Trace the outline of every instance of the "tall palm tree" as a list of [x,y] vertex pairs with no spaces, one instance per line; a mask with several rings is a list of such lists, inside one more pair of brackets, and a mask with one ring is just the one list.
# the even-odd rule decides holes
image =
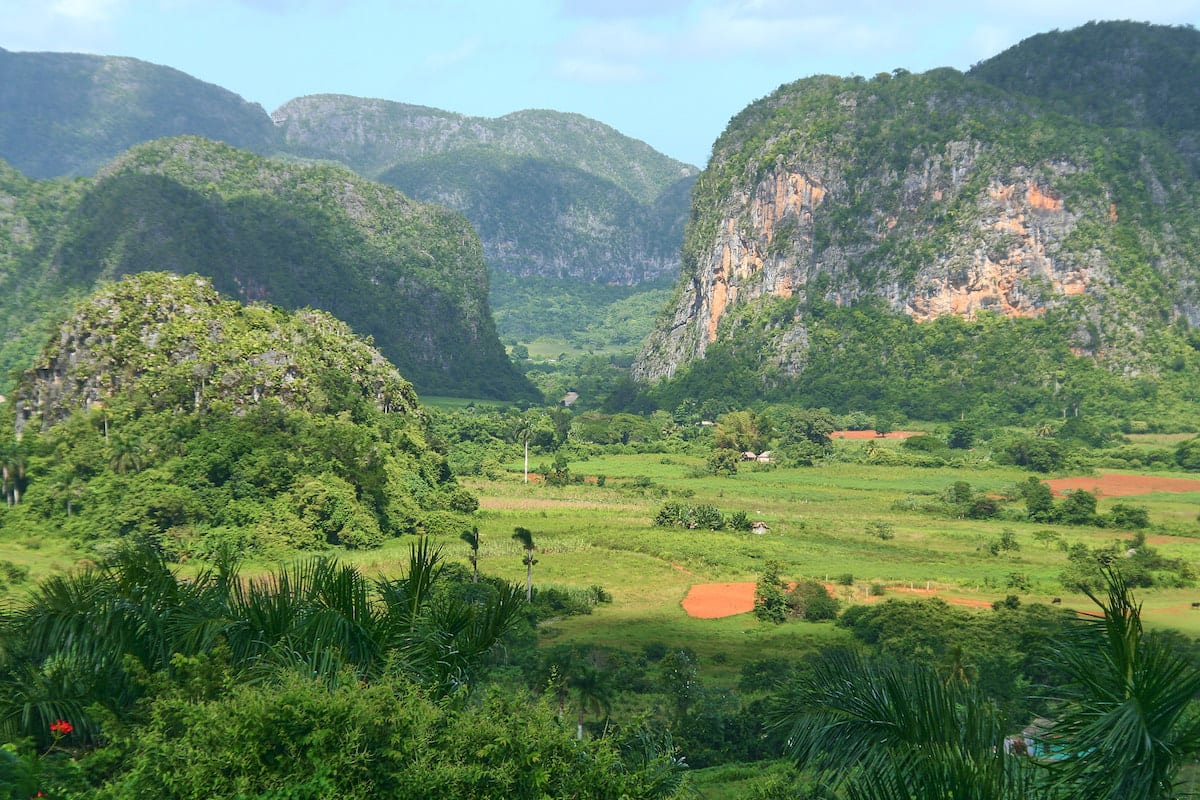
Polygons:
[[1154,800],[1173,798],[1182,762],[1200,752],[1200,717],[1195,700],[1200,693],[1200,670],[1192,660],[1175,650],[1164,636],[1144,633],[1140,619],[1141,604],[1134,600],[1129,583],[1116,568],[1103,567],[1105,583],[1103,594],[1084,589],[1103,613],[1078,620],[1076,634],[1059,648],[1068,682],[1059,696],[1060,702],[1043,737],[1043,745],[1058,754],[1050,769],[1066,800],[1105,799]]
[[532,532],[526,528],[517,526],[514,530],[513,539],[519,542],[525,550],[525,555],[522,563],[527,567],[526,590],[526,598],[527,602],[532,602],[532,568],[538,562],[533,556],[535,547]]
[[568,668],[567,684],[570,691],[574,694],[577,705],[577,739],[583,740],[585,715],[589,711],[607,716],[611,708],[611,702],[614,690],[613,681],[613,673],[604,662],[604,655],[594,647],[586,653],[577,653]]
[[468,559],[473,568],[472,583],[478,583],[478,558],[480,542],[479,532],[477,527],[473,527],[470,531],[464,531],[459,537],[471,547],[471,554]]
[[524,482],[528,484],[529,468],[529,443],[536,429],[536,424],[532,417],[527,416],[523,416],[518,419],[515,427],[514,434],[517,440],[523,444],[524,454]]

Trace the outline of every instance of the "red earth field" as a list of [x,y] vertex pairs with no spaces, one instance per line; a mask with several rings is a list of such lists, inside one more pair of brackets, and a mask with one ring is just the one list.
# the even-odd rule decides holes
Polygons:
[[[1107,473],[1096,477],[1075,477],[1050,480],[1046,482],[1055,493],[1061,495],[1067,491],[1084,489],[1101,496],[1112,497],[1164,492],[1187,492],[1200,491],[1200,479],[1172,478]],[[693,584],[682,602],[682,606],[686,613],[694,618],[713,619],[751,612],[753,608],[755,582]],[[942,596],[932,590],[911,589],[906,587],[888,587],[889,594],[899,592],[924,596],[941,596],[947,603],[975,607],[989,607],[989,603],[983,600]],[[874,431],[840,431],[833,433],[834,437],[858,439],[876,438]],[[886,436],[893,438],[904,438],[915,434],[911,432],[892,432]],[[879,598],[867,597],[864,601],[869,602]]]
[[1094,477],[1076,477],[1056,479],[1045,481],[1056,495],[1062,495],[1066,492],[1081,489],[1087,490],[1099,496],[1112,497],[1146,494],[1157,492],[1200,492],[1200,480],[1196,479],[1161,477],[1107,473]]
[[[755,582],[737,582],[731,583],[697,584],[690,587],[687,595],[682,602],[682,607],[688,615],[695,618],[714,619],[752,612],[755,588]],[[990,603],[983,600],[942,596],[934,590],[912,589],[905,587],[888,587],[888,593],[901,593],[926,597],[939,596],[948,603],[973,607],[990,607]],[[879,597],[864,597],[863,602],[876,601]],[[827,589],[833,591],[834,587],[827,585]]]

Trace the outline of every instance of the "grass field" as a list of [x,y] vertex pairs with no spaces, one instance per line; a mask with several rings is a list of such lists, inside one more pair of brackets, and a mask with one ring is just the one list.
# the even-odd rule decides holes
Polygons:
[[[480,571],[524,583],[523,548],[511,538],[515,526],[530,528],[537,544],[534,586],[603,587],[613,598],[589,614],[553,620],[539,630],[542,645],[595,643],[634,652],[687,647],[696,654],[705,686],[735,687],[745,665],[762,659],[791,658],[852,639],[849,632],[830,623],[764,624],[748,613],[717,619],[694,619],[680,605],[692,584],[755,581],[768,559],[780,562],[785,578],[832,581],[843,603],[868,602],[870,584],[884,584],[886,597],[912,597],[905,589],[930,589],[946,599],[989,603],[1015,593],[1026,603],[1061,598],[1063,606],[1086,610],[1092,607],[1086,596],[1065,591],[1058,577],[1068,562],[1064,547],[1077,543],[1098,546],[1132,538],[1130,532],[1101,528],[1036,524],[1009,518],[983,521],[950,518],[920,508],[956,481],[967,481],[976,492],[1003,497],[1031,473],[1005,468],[924,469],[837,462],[797,469],[745,468],[729,478],[707,475],[702,459],[676,455],[608,455],[570,463],[571,474],[584,476],[584,482],[554,488],[537,478],[524,483],[520,463],[514,461],[500,479],[462,479],[479,498]],[[1099,499],[1100,513],[1119,501],[1147,507],[1151,523],[1146,542],[1165,555],[1200,562],[1200,492]],[[767,534],[655,527],[654,515],[668,501],[713,505],[726,515],[740,511],[770,526]],[[1146,624],[1200,636],[1200,588],[1139,590]],[[702,797],[712,800],[742,796],[751,784],[777,771],[782,779],[786,765],[762,763],[695,770],[690,780]],[[0,558],[29,569],[34,578],[72,568],[81,558],[62,543],[0,539]],[[347,552],[340,557],[373,574],[396,574],[406,566],[411,538],[392,540],[379,550]],[[447,560],[467,565],[468,548],[455,534],[437,540]],[[995,554],[989,544],[1009,530],[1020,548]],[[872,523],[889,523],[894,538],[881,539],[872,532]],[[1034,534],[1054,530],[1058,542]],[[269,564],[248,564],[249,571],[269,568]],[[838,448],[862,447],[860,443],[840,442]],[[1015,575],[1029,588],[1011,587]]]

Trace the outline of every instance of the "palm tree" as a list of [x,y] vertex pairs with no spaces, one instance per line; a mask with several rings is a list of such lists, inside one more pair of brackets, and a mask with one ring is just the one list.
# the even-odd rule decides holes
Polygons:
[[854,652],[834,651],[821,658],[808,673],[795,681],[772,716],[774,726],[785,731],[787,753],[803,767],[814,769],[831,789],[856,800],[881,800],[899,798],[907,800],[1011,800],[1050,797],[1039,784],[1040,773],[1030,759],[1019,759],[1005,753],[1001,711],[974,687],[958,680],[947,681],[932,667],[869,659]]
[[526,528],[520,527],[516,527],[512,538],[520,543],[525,551],[525,556],[522,563],[527,567],[526,590],[526,598],[527,602],[532,602],[532,568],[538,561],[532,556],[535,548],[532,532]]
[[577,729],[577,739],[583,740],[585,714],[589,711],[607,716],[610,710],[613,691],[613,674],[603,662],[603,654],[593,647],[587,654],[577,654],[570,665],[567,680],[568,687],[574,694],[578,706]]
[[459,537],[471,547],[471,554],[468,558],[473,568],[472,583],[478,583],[478,558],[480,542],[479,532],[477,527],[473,527],[470,531],[464,531]]
[[174,655],[194,656],[209,652],[221,641],[234,677],[264,679],[283,670],[297,670],[335,685],[343,680],[367,681],[390,672],[404,674],[435,695],[443,696],[470,684],[489,651],[516,622],[523,608],[519,586],[505,585],[481,600],[435,589],[442,576],[440,554],[423,539],[411,547],[408,574],[392,580],[371,581],[354,568],[327,558],[308,559],[261,578],[242,580],[231,560],[186,580],[179,579],[160,555],[149,549],[133,551],[104,566],[46,579],[21,606],[0,612],[0,738],[44,735],[55,718],[71,719],[86,737],[97,732],[85,709],[97,704],[117,713],[128,709],[141,693],[145,675],[171,670]]
[[523,416],[518,419],[514,432],[517,441],[522,442],[524,451],[524,482],[528,484],[529,466],[529,442],[535,431],[536,426],[534,420],[528,416]]
[[1103,596],[1084,588],[1103,613],[1080,619],[1074,637],[1060,648],[1068,681],[1041,744],[1058,754],[1050,769],[1058,785],[1063,786],[1065,800],[1102,799],[1156,800],[1176,797],[1174,790],[1182,762],[1200,752],[1200,718],[1194,700],[1200,692],[1200,669],[1163,636],[1145,634],[1140,621],[1141,604],[1134,600],[1128,581],[1114,568],[1102,567],[1105,584]]

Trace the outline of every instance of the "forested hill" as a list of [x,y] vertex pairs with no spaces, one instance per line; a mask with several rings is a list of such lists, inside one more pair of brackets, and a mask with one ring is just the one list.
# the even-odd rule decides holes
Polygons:
[[146,272],[100,287],[75,308],[21,376],[13,395],[16,432],[45,430],[75,414],[108,407],[114,417],[164,411],[189,412],[221,407],[241,414],[269,398],[284,407],[312,413],[334,414],[366,405],[383,413],[416,414],[419,406],[413,386],[371,345],[355,336],[348,326],[326,313],[309,309],[289,313],[278,307],[244,305],[219,295],[206,277]]
[[652,202],[662,191],[680,178],[696,172],[695,168],[670,158],[604,124],[580,115],[547,110],[518,111],[499,118],[471,117],[439,109],[396,102],[339,95],[312,95],[291,100],[272,113],[284,150],[297,156],[337,160],[368,176],[377,176],[391,166],[447,153],[480,150],[559,163],[578,169],[614,184],[642,202]]
[[227,90],[199,80],[177,70],[130,58],[60,53],[17,53],[0,49],[0,157],[31,178],[93,174],[100,166],[135,144],[167,136],[194,134],[265,154],[272,148],[275,132],[265,109]]
[[0,450],[5,460],[6,513],[0,519],[0,530],[48,540],[68,535],[99,555],[143,545],[172,560],[218,554],[270,557],[297,550],[377,547],[388,537],[416,531],[445,520],[447,508],[470,509],[476,501],[456,485],[441,455],[424,439],[424,421],[413,387],[380,352],[326,312],[241,303],[218,294],[204,276],[148,272],[101,286],[74,305],[23,370],[9,401],[0,405]]
[[514,369],[496,335],[487,300],[487,276],[477,235],[462,217],[446,209],[413,201],[389,187],[363,179],[342,167],[286,164],[197,137],[158,140],[135,148],[105,166],[94,180],[36,183],[12,173],[0,186],[10,199],[9,225],[0,229],[6,239],[3,278],[9,289],[0,302],[5,337],[4,368],[19,366],[32,353],[39,336],[37,322],[63,312],[63,296],[79,296],[100,281],[144,271],[166,270],[207,275],[221,292],[246,300],[266,301],[291,309],[313,306],[328,311],[374,342],[423,393],[512,398],[532,397],[534,390]]
[[687,211],[687,193],[697,169],[671,159],[601,123],[579,115],[545,110],[518,112],[494,119],[471,117],[422,106],[335,95],[317,95],[292,100],[272,114],[281,138],[279,148],[295,156],[336,160],[422,200],[444,204],[464,214],[480,233],[489,267],[512,274],[581,279],[631,285],[678,275],[678,252]]
[[1189,27],[1150,26],[1132,22],[1093,22],[1072,30],[1043,33],[1032,37],[973,67],[969,74],[1006,90],[1045,101],[1055,112],[1069,114],[1099,126],[1144,128],[1160,132],[1200,172],[1200,84],[1197,80],[1197,32]]
[[[1186,113],[1171,113],[1172,87],[1186,85],[1185,101],[1200,82],[1200,34],[1193,30],[1106,22],[1075,33],[1038,37],[965,75],[949,68],[914,75],[901,70],[872,78],[817,76],[787,85],[736,115],[716,144],[712,160],[698,180],[683,251],[685,278],[635,367],[644,382],[666,381],[656,390],[664,404],[699,395],[789,398],[820,406],[889,408],[918,417],[957,416],[989,404],[1010,413],[1062,414],[1086,404],[1161,409],[1199,400],[1200,366],[1200,194]],[[1077,104],[1055,102],[1055,65],[1070,60],[1068,73],[1098,81]],[[1091,70],[1085,64],[1111,61],[1118,65]]]
[[[127,58],[53,53],[16,53],[0,50],[0,157],[30,177],[89,175],[130,147],[159,137],[198,135],[265,155],[342,163],[367,178],[381,179],[419,199],[444,204],[464,214],[482,231],[489,267],[515,274],[633,284],[676,277],[689,185],[698,171],[593,119],[549,110],[518,111],[499,118],[481,118],[396,102],[332,95],[303,96],[288,102],[272,114],[232,93],[169,68]],[[467,163],[484,180],[464,187],[464,169]]]

